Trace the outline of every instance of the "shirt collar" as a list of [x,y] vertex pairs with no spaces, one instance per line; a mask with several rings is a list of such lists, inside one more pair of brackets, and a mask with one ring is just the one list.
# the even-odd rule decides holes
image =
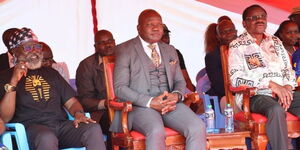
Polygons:
[[[250,33],[246,30],[245,30],[243,34],[245,34],[247,38],[251,40],[255,43],[256,42],[256,38],[252,37]],[[263,41],[267,39],[267,38],[271,36],[272,35],[267,34],[269,33],[264,32],[263,35]]]
[[[151,44],[145,41],[139,36],[138,36],[140,39],[143,47],[145,48],[146,47],[147,49],[148,45],[149,45]],[[157,48],[158,44],[157,43],[153,43],[153,46],[154,44]]]
[[98,63],[99,65],[102,64],[103,60],[101,56],[99,54],[98,59],[99,57]]

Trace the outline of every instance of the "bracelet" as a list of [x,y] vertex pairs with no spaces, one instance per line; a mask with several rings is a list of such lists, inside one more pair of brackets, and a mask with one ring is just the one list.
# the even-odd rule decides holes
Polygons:
[[86,113],[84,111],[80,110],[81,111],[76,111],[73,116],[77,115],[76,114],[76,113],[80,113],[84,115]]

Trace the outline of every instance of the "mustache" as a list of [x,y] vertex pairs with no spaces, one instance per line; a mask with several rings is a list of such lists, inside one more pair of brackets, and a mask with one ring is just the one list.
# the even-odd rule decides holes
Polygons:
[[261,22],[256,22],[255,25],[257,25],[261,24],[265,25],[265,23],[260,21]]
[[32,63],[32,62],[41,61],[43,59],[43,55],[42,54],[34,53],[30,53],[32,54],[28,54],[26,57],[27,62]]

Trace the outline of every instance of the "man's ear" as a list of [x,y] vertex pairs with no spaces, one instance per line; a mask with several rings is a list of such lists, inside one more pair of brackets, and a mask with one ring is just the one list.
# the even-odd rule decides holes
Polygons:
[[246,22],[244,21],[242,21],[243,27],[246,28]]
[[23,51],[21,47],[20,49],[20,46],[12,49],[11,50],[12,54],[16,55],[14,56],[18,56],[22,55],[23,52],[21,51]]
[[140,25],[137,25],[137,30],[139,34],[140,31]]
[[278,35],[279,37],[278,38],[282,39],[281,36],[282,38],[282,33],[280,31]]

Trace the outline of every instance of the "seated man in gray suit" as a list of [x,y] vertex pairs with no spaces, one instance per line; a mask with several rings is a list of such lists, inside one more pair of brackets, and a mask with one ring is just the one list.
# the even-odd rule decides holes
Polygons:
[[[116,96],[122,101],[130,100],[133,105],[133,111],[129,113],[128,119],[129,125],[129,129],[137,130],[146,136],[146,150],[165,150],[165,135],[164,126],[170,127],[186,137],[186,150],[205,149],[206,145],[205,128],[204,124],[187,106],[182,103],[184,91],[186,84],[180,69],[178,58],[175,48],[173,46],[160,42],[163,32],[163,26],[162,19],[159,13],[151,9],[147,9],[140,14],[137,28],[139,36],[117,46],[115,50],[116,56],[116,60],[114,74],[114,87]],[[110,130],[119,130],[120,126],[120,116],[116,115]]]

